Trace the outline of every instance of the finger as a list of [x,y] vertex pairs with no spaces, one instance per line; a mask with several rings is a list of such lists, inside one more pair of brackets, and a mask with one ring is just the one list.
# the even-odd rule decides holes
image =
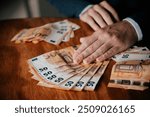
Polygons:
[[[89,47],[86,45],[85,44],[81,44],[81,46],[79,47],[79,49],[74,53],[74,55],[73,55],[73,61],[74,61],[74,63],[80,63],[84,59],[84,56],[86,56],[85,53],[88,54],[88,52],[83,52],[85,49]],[[83,53],[82,52],[83,52]],[[82,54],[81,53],[82,53]]]
[[92,35],[85,37],[80,38],[80,42],[83,43],[94,43],[92,42],[97,40],[99,35],[103,33],[103,29],[99,29],[99,31],[94,32]]
[[87,64],[88,64],[96,60],[96,58],[102,55],[111,48],[111,45],[110,44],[106,42],[107,43],[105,43],[101,46],[90,56],[85,59],[84,60],[83,62]]
[[101,28],[102,28],[106,26],[106,23],[103,19],[101,15],[102,14],[99,14],[95,11],[92,9],[91,8],[88,12],[88,13]]
[[102,7],[99,5],[95,5],[93,8],[94,10],[100,14],[105,22],[109,25],[113,24],[113,21],[111,17],[108,12],[109,11],[107,11]]
[[90,20],[87,20],[87,22],[91,28],[95,31],[99,29],[100,28],[90,16],[89,17]]
[[87,23],[92,29],[96,31],[97,29],[98,31],[99,27],[95,22],[93,18],[87,14],[83,14],[83,16],[81,16],[81,20]]
[[110,12],[117,22],[118,20],[119,22],[119,17],[117,13],[113,7],[106,2],[108,1],[104,1],[100,3],[100,5]]
[[85,43],[83,42],[88,40],[86,39],[91,36],[86,36],[88,37],[81,37],[80,39],[80,43]]
[[81,56],[79,56],[82,52],[83,51],[98,39],[97,38],[94,33],[93,35],[83,38],[80,40],[85,40],[87,41],[83,41],[83,42],[80,46],[78,50],[76,51],[75,52],[73,56],[73,59],[75,63],[79,63],[81,60],[82,59],[84,58]]
[[109,58],[118,53],[118,49],[114,47],[111,48],[102,55],[97,58],[96,61],[100,62],[105,60]]
[[80,54],[83,58],[83,59],[89,56],[97,50],[104,42],[99,40],[96,41],[89,46]]

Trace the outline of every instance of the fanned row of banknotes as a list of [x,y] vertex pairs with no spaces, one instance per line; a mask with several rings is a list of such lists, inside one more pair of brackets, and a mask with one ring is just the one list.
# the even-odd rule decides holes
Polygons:
[[74,38],[74,31],[78,30],[79,28],[80,30],[80,26],[68,20],[64,20],[60,21],[52,23],[45,24],[45,25],[33,28],[25,29],[21,30],[18,34],[13,37],[11,41],[15,42],[16,44],[28,42],[31,42],[35,44],[40,43],[38,42],[43,41],[56,45],[60,44],[62,42],[66,42],[70,40],[70,38]]
[[[52,51],[41,55],[28,60],[30,71],[33,75],[32,78],[38,81],[38,85],[51,88],[80,91],[85,90],[93,91],[96,87],[101,78],[109,63],[109,60],[107,61],[85,65],[83,64],[77,65],[73,63],[72,56],[74,52],[79,46],[73,46],[58,50]],[[117,62],[113,66],[111,73],[110,80],[108,84],[108,87],[120,88],[138,90],[144,90],[150,87],[150,50],[146,47],[139,47],[135,46],[131,48],[119,54],[118,54],[111,58]],[[52,23],[49,23],[42,26],[28,29],[24,29],[20,31],[17,35],[16,35],[11,39],[16,43],[27,42],[31,42],[35,44],[41,41],[44,41],[56,45],[60,44],[62,42],[66,42],[70,40],[70,38],[74,38],[74,31],[79,29],[81,27],[73,22],[66,20],[56,22]]]
[[[32,78],[38,81],[38,85],[53,88],[68,90],[82,91],[83,90],[93,91],[96,87],[107,67],[109,63],[109,59],[108,61],[101,62],[97,62],[90,64],[80,64],[78,65],[73,63],[73,61],[72,56],[74,52],[79,46],[72,46],[59,50],[55,50],[33,58],[28,60],[30,71],[33,75]],[[136,47],[135,45],[135,47],[119,54],[115,55],[112,59],[113,59],[117,62],[113,66],[111,73],[110,80],[107,87],[120,88],[138,90],[144,90],[149,88],[150,84],[150,52],[148,48],[144,47]]]
[[77,91],[86,90],[93,91],[104,72],[109,62],[110,61],[99,62],[101,63],[86,64],[88,65],[82,64],[78,64],[80,65],[74,64],[72,57],[74,52],[78,47],[79,46],[72,46],[67,48],[59,50],[49,52],[39,56],[33,58],[28,60],[30,71],[33,75],[32,78],[38,81],[38,85],[47,87],[52,88],[62,89],[67,90],[73,90]]

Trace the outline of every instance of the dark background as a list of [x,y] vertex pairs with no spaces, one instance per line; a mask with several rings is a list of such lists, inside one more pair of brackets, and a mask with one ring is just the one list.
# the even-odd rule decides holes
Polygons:
[[63,15],[58,12],[56,8],[55,8],[51,5],[50,4],[47,0],[0,0],[0,20],[11,19],[18,18],[35,17],[64,17]]

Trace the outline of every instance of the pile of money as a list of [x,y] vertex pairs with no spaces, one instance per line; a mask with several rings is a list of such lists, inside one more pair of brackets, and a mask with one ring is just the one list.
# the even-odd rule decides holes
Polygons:
[[129,49],[114,56],[112,58],[114,61],[119,62],[133,60],[145,60],[150,59],[150,52],[148,48],[147,47],[143,47],[133,46],[134,47],[130,48]]
[[11,41],[15,42],[17,44],[23,42],[31,42],[35,44],[36,44],[41,41],[43,41],[56,45],[60,44],[62,42],[66,42],[70,40],[70,38],[73,38],[74,36],[74,31],[79,29],[81,27],[76,24],[72,22],[67,20],[64,20],[62,21],[51,23],[46,24],[42,26],[28,29],[24,29],[22,30],[17,34],[13,37]]
[[113,66],[110,79],[108,86],[109,87],[122,88],[127,89],[140,90],[144,90],[149,88],[150,84],[150,52],[148,48],[144,47],[135,47],[119,54],[112,58],[117,62],[114,66]]
[[72,57],[74,52],[78,47],[79,46],[72,46],[70,47],[69,47],[59,50],[52,51],[33,58],[28,60],[30,71],[33,75],[32,78],[38,81],[38,85],[46,87],[59,89],[70,90],[80,91],[85,90],[93,91],[95,88],[100,79],[109,63],[109,61],[100,62],[89,64],[74,64],[73,61]]

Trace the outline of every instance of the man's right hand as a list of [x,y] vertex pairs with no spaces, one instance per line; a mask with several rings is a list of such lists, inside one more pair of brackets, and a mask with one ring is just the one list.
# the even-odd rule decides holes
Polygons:
[[80,20],[81,20],[86,23],[95,31],[108,25],[110,25],[114,23],[114,21],[115,19],[115,22],[120,20],[119,19],[119,18],[117,13],[111,5],[106,1],[102,1],[102,2],[99,3],[101,4],[97,4],[87,10],[87,11],[80,15]]

